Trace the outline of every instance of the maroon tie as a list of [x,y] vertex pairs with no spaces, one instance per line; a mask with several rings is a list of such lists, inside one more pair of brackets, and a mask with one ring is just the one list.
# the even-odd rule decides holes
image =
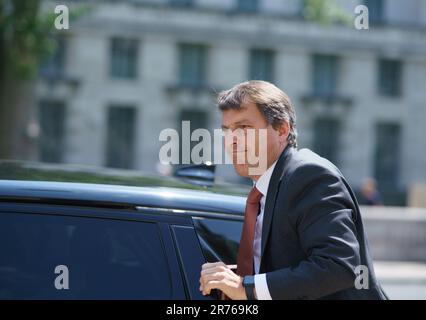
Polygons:
[[249,194],[247,198],[246,204],[244,221],[242,233],[238,252],[237,257],[237,272],[240,276],[253,275],[253,245],[255,229],[256,222],[259,211],[259,202],[263,195],[256,187],[253,187]]

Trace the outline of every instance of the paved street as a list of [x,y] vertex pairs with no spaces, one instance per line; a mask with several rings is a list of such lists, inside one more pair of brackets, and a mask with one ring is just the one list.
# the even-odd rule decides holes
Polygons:
[[380,281],[385,291],[388,295],[390,299],[399,299],[404,300],[408,299],[419,300],[426,300],[426,263],[397,262],[377,261],[374,264],[376,274]]

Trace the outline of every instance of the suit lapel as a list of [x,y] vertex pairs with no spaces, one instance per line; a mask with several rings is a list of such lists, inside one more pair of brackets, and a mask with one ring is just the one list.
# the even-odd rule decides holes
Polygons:
[[274,211],[276,198],[281,182],[284,173],[285,165],[287,161],[289,153],[295,150],[291,147],[287,146],[282,153],[276,165],[272,174],[271,179],[269,183],[267,196],[266,200],[264,213],[262,230],[261,247],[261,262],[263,259],[263,254],[265,249],[269,234]]

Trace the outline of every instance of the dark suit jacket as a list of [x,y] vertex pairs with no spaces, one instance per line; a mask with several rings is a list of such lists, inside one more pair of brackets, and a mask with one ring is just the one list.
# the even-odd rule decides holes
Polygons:
[[[262,234],[262,255],[259,273],[266,273],[267,283],[272,299],[388,299],[376,279],[359,208],[355,195],[340,171],[332,163],[307,149],[298,150],[288,146],[283,152],[277,162],[270,181],[265,207]],[[369,289],[355,289],[356,274],[354,269],[361,264],[367,267],[369,276]]]

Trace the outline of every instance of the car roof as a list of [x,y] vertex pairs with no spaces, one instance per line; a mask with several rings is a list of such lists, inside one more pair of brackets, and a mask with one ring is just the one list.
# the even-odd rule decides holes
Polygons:
[[115,185],[84,183],[40,181],[0,180],[0,200],[19,201],[67,203],[86,205],[89,203],[94,206],[124,206],[160,208],[178,209],[183,210],[242,215],[244,211],[245,198],[241,196],[235,196],[198,190],[189,190],[176,188],[160,187],[139,187]]
[[210,187],[191,184],[171,176],[162,176],[137,170],[117,169],[83,165],[42,163],[38,162],[9,160],[0,160],[0,199],[9,200],[64,203],[103,206],[133,206],[140,206],[224,213],[243,214],[246,196],[249,190],[249,186],[227,183],[215,183]]
[[121,169],[73,164],[58,164],[12,160],[0,160],[0,180],[16,180],[39,181],[73,182],[133,186],[145,187],[146,186],[153,187],[157,186],[199,190],[208,190],[219,193],[246,196],[251,188],[247,185],[243,184],[228,183],[217,181],[210,185],[206,185],[190,183],[188,179],[178,178],[170,175],[166,176],[138,170]]

